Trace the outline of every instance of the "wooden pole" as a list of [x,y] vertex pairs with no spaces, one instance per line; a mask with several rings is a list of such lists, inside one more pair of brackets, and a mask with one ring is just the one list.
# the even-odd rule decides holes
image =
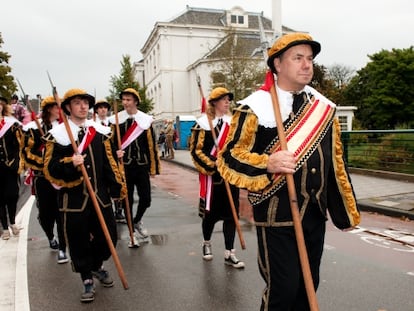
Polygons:
[[[237,232],[239,237],[241,247],[243,250],[246,249],[245,241],[243,235],[240,225],[238,215],[235,206],[231,190],[229,183],[225,180],[224,181],[225,185],[230,205],[233,217],[236,227]],[[212,120],[209,116],[207,112],[206,113],[206,114],[211,132],[213,137],[214,142],[217,149],[217,153],[219,150],[219,146],[217,141],[217,137],[213,125]]]
[[[109,232],[97,200],[87,172],[84,164],[79,165],[81,170],[85,184],[86,184],[89,194],[97,215],[100,224],[107,242],[119,276],[124,288],[125,289],[129,289],[128,284],[121,264],[113,243]],[[72,147],[75,154],[79,154],[78,149],[70,128],[66,115],[60,110],[61,117],[63,121],[68,135],[71,142]],[[53,95],[60,108],[61,106],[61,101],[57,93],[56,88],[52,85],[53,91]]]
[[[130,206],[128,197],[128,193],[125,198],[125,207],[124,212],[126,215],[128,228],[129,230],[130,240],[129,247],[134,248],[138,248],[139,246],[135,241],[132,225],[132,221],[131,217],[132,209],[130,211]],[[122,150],[121,143],[121,139],[119,125],[118,110],[116,101],[114,101],[113,107],[114,105],[115,125],[116,134],[118,145],[118,150]],[[125,174],[125,170],[123,160],[123,158],[120,158],[119,161],[121,172],[126,182]]]
[[[311,272],[304,237],[303,230],[300,217],[296,191],[293,174],[285,174],[286,179],[291,210],[297,244],[302,271],[306,290],[311,311],[318,311],[319,309],[315,290]],[[274,83],[273,83],[270,90],[278,134],[282,150],[288,150],[286,138],[285,134],[277,95]]]
[[32,119],[35,123],[39,131],[40,135],[40,136],[44,136],[44,132],[40,123],[29,100],[24,91],[19,79],[16,79],[23,94],[25,100],[26,106],[31,114]]

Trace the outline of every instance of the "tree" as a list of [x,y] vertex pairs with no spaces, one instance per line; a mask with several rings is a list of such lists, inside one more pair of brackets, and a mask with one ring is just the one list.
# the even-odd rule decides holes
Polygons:
[[341,90],[347,85],[354,75],[356,70],[352,68],[347,66],[336,64],[333,65],[329,67],[327,72],[329,79],[333,81],[336,87]]
[[151,100],[146,97],[146,87],[140,87],[138,82],[135,79],[135,75],[131,61],[130,56],[124,54],[121,62],[121,68],[119,76],[111,76],[111,80],[110,80],[112,88],[111,88],[109,97],[107,97],[108,102],[114,101],[119,99],[119,94],[127,88],[132,88],[138,91],[141,99],[139,106],[139,109],[144,112],[150,112],[153,108],[153,104]]
[[315,63],[314,66],[314,74],[312,79],[310,83],[310,87],[311,86],[321,93],[334,102],[337,102],[337,89],[334,84],[332,80],[329,79],[328,74],[327,68],[322,65]]
[[228,88],[234,95],[235,102],[250,95],[254,91],[259,88],[264,81],[266,70],[262,55],[256,56],[251,55],[255,47],[259,46],[260,42],[259,38],[251,35],[245,35],[238,33],[233,29],[230,29],[225,37],[215,50],[210,52],[209,59],[214,61],[215,67],[211,74],[212,88],[222,86]]
[[347,103],[359,107],[355,115],[365,129],[394,129],[397,127],[413,127],[414,123],[414,49],[412,45],[409,49],[393,49],[390,51],[383,50],[375,54],[369,56],[370,61],[365,67],[358,71],[356,76],[352,79],[344,91],[344,97]]
[[14,77],[10,75],[11,69],[11,68],[8,64],[10,56],[7,52],[3,52],[1,49],[3,43],[4,43],[1,32],[0,33],[0,96],[10,99],[13,93],[17,92],[17,87],[14,80]]

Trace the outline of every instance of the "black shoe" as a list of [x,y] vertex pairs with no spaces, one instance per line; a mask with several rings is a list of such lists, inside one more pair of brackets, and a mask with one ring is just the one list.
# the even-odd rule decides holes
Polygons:
[[122,215],[122,212],[117,211],[115,214],[115,219],[117,223],[126,223],[126,219],[124,215]]
[[113,280],[110,276],[108,271],[107,271],[102,268],[101,268],[97,271],[92,271],[92,276],[99,280],[101,284],[105,287],[111,287],[114,285],[114,281]]
[[51,249],[55,251],[57,251],[59,247],[59,245],[56,239],[54,238],[51,239],[53,240],[49,240],[49,244]]
[[240,261],[235,255],[234,251],[231,252],[227,250],[225,252],[225,264],[233,267],[237,269],[244,268],[245,266],[244,262]]
[[84,284],[84,291],[81,296],[81,302],[86,303],[94,301],[95,295],[95,290],[94,283],[92,279],[88,279],[83,282]]
[[207,261],[209,261],[213,259],[212,248],[210,243],[208,242],[204,242],[203,245],[202,249],[203,255],[203,259]]
[[66,263],[69,261],[69,260],[65,252],[61,250],[60,249],[57,257],[57,263],[61,264]]

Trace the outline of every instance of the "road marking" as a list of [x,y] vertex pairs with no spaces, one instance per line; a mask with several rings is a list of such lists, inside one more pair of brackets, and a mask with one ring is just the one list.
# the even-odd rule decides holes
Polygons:
[[18,214],[16,218],[21,218],[21,223],[24,230],[20,231],[19,242],[18,241],[16,260],[15,302],[15,310],[29,311],[30,309],[29,296],[27,274],[27,245],[28,233],[30,217],[31,210],[35,200],[35,196],[31,195],[27,201]]

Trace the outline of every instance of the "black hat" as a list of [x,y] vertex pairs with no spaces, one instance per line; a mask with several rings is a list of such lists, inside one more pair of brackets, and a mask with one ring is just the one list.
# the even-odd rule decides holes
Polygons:
[[108,112],[111,108],[110,104],[107,101],[103,100],[99,100],[99,102],[98,100],[94,106],[94,112],[96,113],[98,108],[101,107],[106,107],[108,110]]

